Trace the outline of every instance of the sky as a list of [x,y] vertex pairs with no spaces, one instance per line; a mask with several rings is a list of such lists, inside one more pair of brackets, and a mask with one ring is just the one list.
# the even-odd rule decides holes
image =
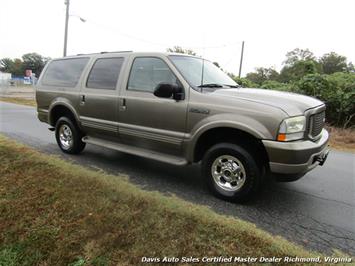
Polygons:
[[[222,68],[229,72],[238,73],[242,41],[245,41],[244,58],[242,72],[242,76],[258,67],[273,67],[277,70],[281,69],[286,53],[296,48],[309,48],[317,57],[332,51],[347,57],[349,61],[355,62],[355,0],[243,0],[121,0],[70,0],[70,9],[68,47],[68,55],[105,51],[131,50],[136,51],[165,51],[169,47],[177,45],[194,50],[199,55],[209,60],[218,62]],[[0,58],[8,57],[12,58],[19,57],[26,53],[35,52],[52,58],[61,57],[63,53],[65,10],[64,0],[0,0]],[[86,22],[82,22],[79,17],[85,18]]]

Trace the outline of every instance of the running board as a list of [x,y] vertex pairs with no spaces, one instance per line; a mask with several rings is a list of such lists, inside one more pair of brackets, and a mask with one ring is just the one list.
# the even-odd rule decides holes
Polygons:
[[149,150],[142,148],[134,147],[127,145],[110,141],[87,136],[81,138],[83,142],[103,147],[138,156],[159,161],[162,162],[171,164],[181,166],[188,164],[187,160],[181,157],[170,155]]

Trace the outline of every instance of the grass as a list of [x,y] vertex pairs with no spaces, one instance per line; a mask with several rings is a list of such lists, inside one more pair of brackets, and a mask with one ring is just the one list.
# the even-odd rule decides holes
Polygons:
[[12,103],[25,105],[30,106],[36,107],[36,101],[34,99],[30,99],[18,97],[0,97],[0,101],[2,101]]
[[144,191],[128,182],[124,176],[115,176],[90,170],[70,163],[53,156],[42,154],[30,148],[0,136],[0,265],[140,265],[142,257],[187,256],[201,257],[208,256],[238,256],[242,257],[277,256],[317,257],[322,255],[306,250],[278,236],[273,236],[259,229],[253,224],[237,219],[220,215],[207,208],[189,203],[175,197],[168,197],[156,192]]
[[353,129],[345,129],[327,126],[327,128],[330,134],[330,146],[335,149],[353,152],[355,152],[355,130]]

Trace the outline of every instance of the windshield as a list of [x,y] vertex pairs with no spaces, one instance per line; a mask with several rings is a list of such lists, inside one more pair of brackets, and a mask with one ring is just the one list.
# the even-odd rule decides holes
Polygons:
[[219,68],[209,61],[201,58],[191,57],[187,56],[171,55],[170,58],[178,69],[192,87],[210,87],[221,88],[224,86],[235,87],[239,85],[225,73],[219,69]]

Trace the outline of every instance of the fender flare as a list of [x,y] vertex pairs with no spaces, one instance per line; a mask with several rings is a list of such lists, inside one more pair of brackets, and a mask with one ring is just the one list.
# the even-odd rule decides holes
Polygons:
[[75,121],[79,127],[81,127],[78,113],[76,111],[68,101],[67,99],[61,98],[56,98],[50,105],[48,111],[48,120],[50,125],[54,126],[53,124],[52,117],[52,113],[55,108],[59,106],[62,106],[68,109],[73,115],[76,121]]
[[257,139],[271,139],[272,135],[271,134],[267,135],[263,134],[255,129],[243,123],[239,123],[234,121],[227,120],[223,120],[221,121],[205,123],[203,126],[199,128],[192,134],[190,138],[189,143],[187,146],[187,153],[188,161],[193,161],[194,159],[196,148],[198,141],[203,134],[211,130],[221,128],[227,128],[239,130],[249,134]]

